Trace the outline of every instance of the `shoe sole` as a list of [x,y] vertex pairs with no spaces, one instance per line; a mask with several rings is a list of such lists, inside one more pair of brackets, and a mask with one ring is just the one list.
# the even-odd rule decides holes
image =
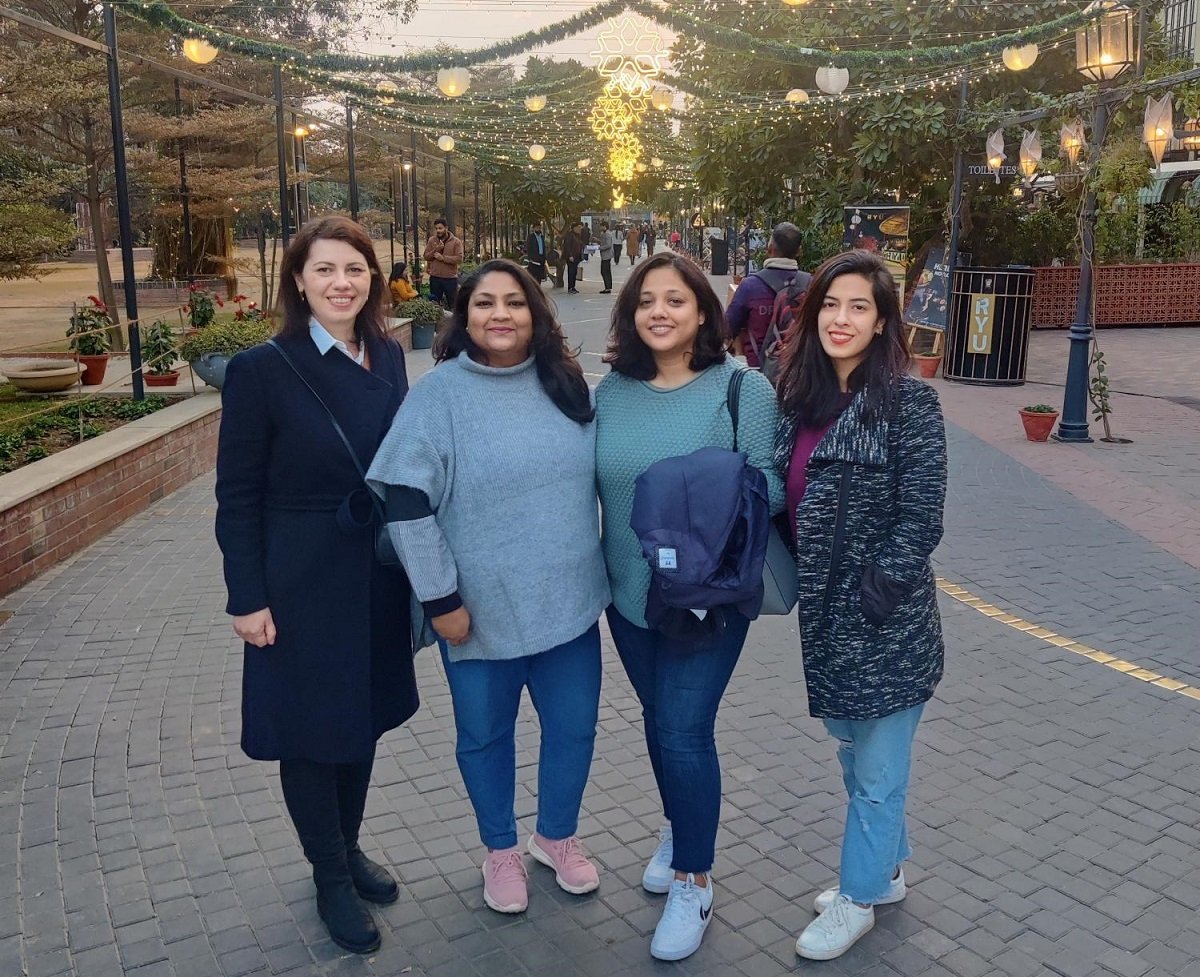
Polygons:
[[337,945],[343,949],[356,954],[363,955],[372,953],[380,948],[381,944],[381,938],[376,938],[370,945],[355,945],[338,938],[331,933],[329,938]]
[[849,944],[839,949],[822,951],[807,951],[803,950],[798,939],[795,947],[797,955],[802,958],[817,961],[826,961],[838,958],[846,953],[864,936],[873,929],[875,922],[873,918],[868,926]]
[[527,849],[530,855],[539,863],[555,871],[555,881],[562,890],[574,895],[582,895],[596,890],[599,885],[599,879],[593,884],[586,884],[582,886],[573,886],[565,883],[557,871],[552,858],[537,845],[532,834],[527,843]]
[[365,892],[356,886],[356,892],[362,900],[378,905],[389,905],[395,903],[399,898],[399,892],[398,887],[389,897],[381,897]]
[[650,893],[660,895],[669,893],[671,882],[660,885],[655,883],[649,883],[643,876],[642,885],[643,889]]

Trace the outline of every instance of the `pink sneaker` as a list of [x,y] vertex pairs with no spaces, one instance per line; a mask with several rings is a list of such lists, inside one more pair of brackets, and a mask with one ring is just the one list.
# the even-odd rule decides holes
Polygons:
[[599,882],[597,870],[585,854],[576,835],[559,841],[551,841],[536,833],[530,836],[527,846],[529,853],[539,862],[555,871],[557,884],[565,891],[572,894],[583,894],[598,889]]
[[526,883],[527,873],[519,847],[514,846],[506,849],[490,851],[483,865],[484,893],[485,903],[492,909],[501,913],[519,913],[527,910],[528,900]]

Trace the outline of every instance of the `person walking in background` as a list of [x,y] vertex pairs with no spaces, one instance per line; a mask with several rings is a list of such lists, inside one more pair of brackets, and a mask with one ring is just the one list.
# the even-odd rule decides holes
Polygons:
[[655,251],[657,236],[656,229],[653,223],[648,223],[646,227],[646,234],[647,256],[649,257],[653,255]]
[[614,246],[613,234],[607,221],[601,221],[598,238],[599,254],[601,265],[601,274],[604,287],[599,294],[610,294],[612,290],[612,269]]
[[[650,629],[645,615],[651,572],[631,523],[636,479],[653,463],[710,446],[732,449],[735,440],[728,400],[731,376],[740,368],[726,353],[723,310],[704,273],[688,258],[666,251],[643,262],[623,285],[614,307],[606,361],[613,369],[597,386],[597,481],[602,509],[602,536],[613,601],[606,614],[615,645],[642,707],[646,744],[665,815],[659,843],[642,875],[645,890],[669,895],[651,943],[651,955],[662,960],[680,960],[698,950],[713,908],[712,871],[721,802],[721,776],[714,735],[718,707],[742,651],[750,620],[734,609],[720,608],[724,627],[705,644]],[[738,448],[765,474],[772,511],[783,509],[784,485],[772,466],[772,444],[778,420],[774,392],[764,376],[747,373],[739,400]]]
[[763,269],[744,278],[735,291],[726,314],[736,354],[744,355],[748,366],[758,369],[762,366],[761,357],[779,293],[799,281],[807,284],[809,276],[800,271],[796,258],[803,241],[801,230],[794,223],[784,222],[775,227],[767,244],[767,255]]
[[582,223],[576,223],[569,228],[564,236],[563,243],[563,259],[566,265],[568,293],[577,294],[576,283],[583,249],[582,238]]
[[625,239],[626,230],[623,225],[618,223],[614,229],[613,238],[614,236],[613,247],[613,259],[615,264],[619,264],[623,246]]
[[430,299],[449,309],[453,308],[458,287],[458,269],[464,258],[463,242],[452,233],[444,217],[438,217],[434,223],[434,235],[429,238],[424,253],[430,282]]
[[816,272],[784,355],[778,390],[781,416],[775,463],[786,478],[788,507],[797,547],[799,631],[810,711],[836,740],[848,799],[838,884],[815,897],[816,918],[799,936],[795,950],[803,958],[825,960],[841,956],[875,925],[874,905],[898,902],[906,896],[903,862],[911,856],[904,819],[913,741],[924,707],[943,675],[944,647],[930,556],[942,536],[947,474],[946,437],[936,391],[908,374],[910,359],[893,278],[879,256],[854,250],[830,259]]
[[539,284],[545,281],[547,274],[546,268],[547,254],[546,240],[542,220],[533,222],[526,244],[526,255],[529,273]]
[[584,277],[585,264],[589,259],[588,248],[592,240],[592,231],[590,225],[585,222],[581,222],[576,225],[580,238],[580,262],[577,269],[577,281],[582,281]]
[[406,262],[395,262],[392,268],[388,283],[391,301],[397,303],[408,301],[418,297],[419,293],[408,278]]
[[640,249],[640,233],[637,225],[631,225],[626,234],[625,244],[630,266],[634,266],[639,255]]
[[411,718],[419,704],[411,648],[408,581],[402,570],[381,565],[375,558],[376,510],[362,477],[408,389],[402,349],[387,334],[384,321],[386,285],[371,240],[360,225],[340,216],[305,224],[284,254],[280,278],[281,329],[273,341],[239,353],[230,360],[222,392],[222,413],[217,453],[216,524],[234,630],[245,643],[242,676],[242,750],[253,759],[278,761],[284,801],[312,870],[319,915],[338,947],[365,954],[380,946],[380,933],[363,902],[390,903],[399,898],[396,881],[360,849],[359,835],[378,737]]
[[385,500],[389,528],[416,594],[440,639],[442,659],[453,701],[457,760],[487,852],[482,869],[486,905],[500,913],[518,913],[528,908],[527,880],[514,815],[516,769],[515,729],[522,692],[526,687],[543,728],[538,768],[537,825],[526,846],[532,857],[554,870],[557,884],[567,893],[582,894],[598,888],[598,874],[576,837],[579,811],[592,760],[601,680],[601,654],[598,619],[610,597],[599,540],[595,485],[595,424],[588,386],[541,287],[514,262],[493,259],[479,267],[462,285],[449,330],[434,343],[435,368],[416,384],[381,448],[367,478]]

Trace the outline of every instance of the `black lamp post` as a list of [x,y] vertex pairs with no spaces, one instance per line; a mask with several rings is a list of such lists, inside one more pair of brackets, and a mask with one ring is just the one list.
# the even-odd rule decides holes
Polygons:
[[[1069,332],[1070,347],[1063,410],[1056,439],[1064,442],[1087,443],[1093,440],[1089,435],[1088,402],[1091,347],[1094,337],[1093,279],[1097,198],[1095,191],[1090,186],[1086,193],[1081,218],[1081,252],[1079,286],[1075,316]],[[1099,83],[1101,89],[1095,101],[1092,127],[1091,172],[1099,160],[1110,117],[1110,100],[1104,88],[1136,64],[1132,11],[1122,3],[1111,0],[1097,0],[1093,7],[1106,13],[1076,32],[1076,67],[1085,76]]]

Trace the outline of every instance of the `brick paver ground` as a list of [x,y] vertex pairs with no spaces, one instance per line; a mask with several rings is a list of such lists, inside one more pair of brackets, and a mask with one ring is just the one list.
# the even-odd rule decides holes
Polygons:
[[[807,712],[794,622],[769,618],[755,624],[718,723],[726,789],[717,867],[717,910],[703,948],[688,961],[668,966],[649,959],[648,941],[662,903],[637,885],[659,821],[636,701],[608,643],[600,731],[580,832],[602,867],[601,890],[583,899],[559,893],[547,871],[531,865],[531,909],[523,917],[502,917],[483,907],[478,867],[480,848],[454,758],[450,704],[439,662],[426,650],[418,661],[424,703],[415,720],[381,741],[363,844],[396,870],[402,899],[375,912],[385,936],[381,951],[365,960],[338,952],[316,917],[308,871],[282,807],[276,770],[238,751],[240,655],[224,614],[219,562],[212,538],[212,481],[208,476],[164,500],[74,559],[0,602],[14,616],[0,627],[0,878],[15,880],[0,889],[0,977],[339,975],[774,975],[794,972],[883,977],[1200,977],[1200,777],[1199,702],[1087,661],[948,599],[942,603],[948,641],[948,673],[919,733],[910,811],[915,852],[907,901],[879,911],[877,928],[839,962],[798,963],[791,944],[811,915],[811,897],[835,877],[843,801],[832,744]],[[974,432],[1017,419],[999,414],[997,394],[942,385],[951,435],[951,490],[938,572],[1004,608],[1169,675],[1196,680],[1200,582],[1194,553],[1171,554],[1122,512],[1125,494],[1194,493],[1200,441],[1177,431],[1177,451],[1138,442],[1124,455],[1047,444],[1031,462],[1021,441]],[[559,303],[597,374],[607,307],[590,273],[580,297]],[[537,730],[527,708],[520,723],[518,812],[527,831],[533,824]],[[1062,464],[1086,474],[1098,495],[1106,472],[1129,471],[1100,502],[1080,498],[1051,477]],[[1177,533],[1197,532],[1195,508]]]

